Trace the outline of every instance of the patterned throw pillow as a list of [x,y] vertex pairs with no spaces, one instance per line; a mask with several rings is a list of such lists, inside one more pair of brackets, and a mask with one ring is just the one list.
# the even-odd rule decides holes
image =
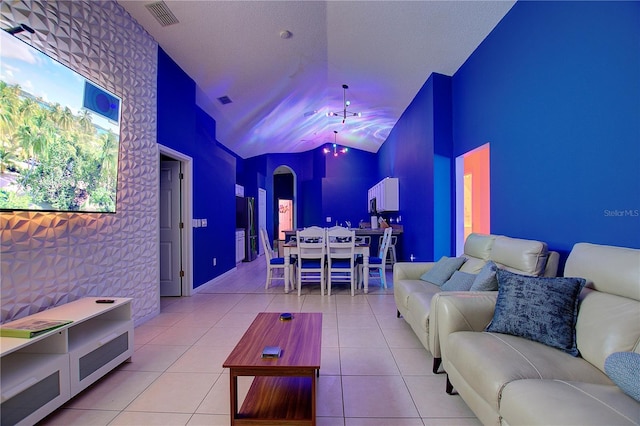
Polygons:
[[579,295],[586,282],[583,278],[561,277],[553,278],[525,276],[498,269],[497,276],[499,287],[494,316],[486,331],[514,335],[536,341],[561,350],[574,356],[578,356],[575,328],[577,317]]
[[606,358],[604,366],[605,371],[608,376],[623,392],[640,402],[640,354],[632,352],[617,352],[611,354]]
[[444,291],[468,291],[471,287],[477,275],[455,270],[450,278],[440,287]]
[[496,275],[498,268],[496,264],[492,261],[488,261],[476,276],[474,281],[469,291],[498,291],[498,283]]
[[433,265],[431,269],[423,274],[420,279],[434,284],[441,287],[453,274],[457,270],[459,269],[466,260],[466,258],[462,257],[448,258],[450,257],[443,256],[440,260]]

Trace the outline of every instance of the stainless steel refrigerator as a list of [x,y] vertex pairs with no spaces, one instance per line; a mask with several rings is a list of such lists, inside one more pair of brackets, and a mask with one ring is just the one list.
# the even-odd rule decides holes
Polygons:
[[257,256],[258,250],[257,221],[256,203],[254,197],[236,197],[236,227],[245,230],[245,256],[244,261],[249,262],[255,260]]

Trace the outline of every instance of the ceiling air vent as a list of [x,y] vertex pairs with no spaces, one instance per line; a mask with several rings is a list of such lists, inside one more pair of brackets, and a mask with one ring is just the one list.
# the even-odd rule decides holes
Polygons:
[[164,27],[179,23],[178,19],[175,16],[168,7],[163,1],[147,4],[145,6],[161,25]]
[[227,96],[223,96],[216,99],[223,105],[227,105],[226,104],[232,103],[232,100]]

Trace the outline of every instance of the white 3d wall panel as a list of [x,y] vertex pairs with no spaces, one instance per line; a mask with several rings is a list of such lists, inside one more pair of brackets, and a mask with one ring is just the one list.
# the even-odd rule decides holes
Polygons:
[[1,5],[0,25],[5,29],[24,22],[36,31],[30,38],[31,44],[118,95],[122,98],[122,121],[117,203],[117,213],[112,215],[23,212],[19,213],[0,213],[1,323],[89,295],[133,297],[134,318],[139,320],[159,313],[158,204],[158,170],[159,156],[156,140],[156,101],[157,43],[114,1],[2,1]]

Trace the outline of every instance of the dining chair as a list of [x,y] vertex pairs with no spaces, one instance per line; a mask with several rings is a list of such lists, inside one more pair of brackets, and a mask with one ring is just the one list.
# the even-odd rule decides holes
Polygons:
[[324,228],[315,227],[311,227],[296,231],[298,263],[297,271],[298,283],[298,296],[300,296],[302,284],[306,282],[320,282],[321,294],[324,295],[325,277],[325,257],[326,253],[325,232]]
[[[392,235],[390,241],[387,253],[386,262],[387,260],[387,266],[389,266],[393,267],[393,264],[395,264],[397,260],[396,254],[396,250],[397,236]],[[383,245],[382,244],[382,241],[384,236],[380,236],[379,239],[379,246]]]
[[[276,252],[274,251],[269,242],[269,238],[266,229],[260,227],[260,238],[262,242],[263,248],[267,269],[267,276],[265,285],[265,289],[268,289],[271,282],[275,279],[282,279],[284,282],[284,270],[285,266],[284,257],[278,257]],[[292,259],[289,266],[290,270],[290,276],[295,277],[295,265],[295,259]],[[282,270],[282,276],[274,276],[274,270]],[[295,279],[294,277],[291,284],[295,287]]]
[[333,282],[350,282],[351,296],[355,296],[356,272],[355,249],[355,231],[342,227],[333,227],[326,230],[327,258],[327,293],[330,297]]
[[[382,287],[387,288],[386,279],[385,280],[387,254],[391,239],[392,229],[391,227],[385,228],[379,248],[378,256],[369,256],[369,270],[370,278],[375,276],[371,274],[376,273],[380,281]],[[358,286],[360,286],[360,282],[358,282]]]

